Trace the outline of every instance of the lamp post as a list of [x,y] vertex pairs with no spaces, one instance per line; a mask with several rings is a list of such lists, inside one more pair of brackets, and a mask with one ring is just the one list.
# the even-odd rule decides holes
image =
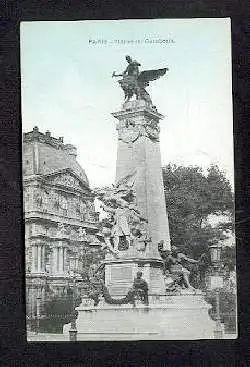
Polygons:
[[[69,340],[72,341],[77,341],[77,334],[76,321],[74,317],[71,322],[71,326],[69,332]],[[75,310],[75,303],[76,285],[76,257],[74,257],[74,261],[73,280],[73,313]]]
[[213,274],[211,274],[210,279],[210,283],[211,289],[215,290],[216,300],[216,327],[214,333],[214,337],[217,339],[221,339],[223,336],[223,331],[221,322],[220,309],[220,289],[223,288],[223,278],[220,273],[221,267],[221,252],[222,246],[218,243],[217,243],[210,246],[210,253],[211,261],[213,269]]

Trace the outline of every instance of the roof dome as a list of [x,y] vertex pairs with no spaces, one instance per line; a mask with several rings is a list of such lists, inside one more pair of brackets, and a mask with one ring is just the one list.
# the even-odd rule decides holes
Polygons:
[[89,184],[87,176],[84,170],[76,160],[77,152],[76,147],[70,144],[63,144],[63,138],[52,138],[49,131],[44,134],[40,132],[36,126],[32,131],[23,134],[23,174],[26,176],[37,174],[43,175],[50,174],[63,169],[71,169],[88,187]]

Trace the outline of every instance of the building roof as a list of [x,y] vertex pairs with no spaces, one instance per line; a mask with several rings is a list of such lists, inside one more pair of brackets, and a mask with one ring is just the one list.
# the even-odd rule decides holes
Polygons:
[[44,134],[39,131],[37,127],[34,127],[32,131],[23,134],[23,175],[27,176],[36,174],[41,175],[46,175],[60,170],[70,168],[88,187],[89,184],[87,176],[84,170],[76,160],[77,155],[77,151],[76,147],[70,144],[63,144],[63,137],[56,138],[52,137],[49,131]]

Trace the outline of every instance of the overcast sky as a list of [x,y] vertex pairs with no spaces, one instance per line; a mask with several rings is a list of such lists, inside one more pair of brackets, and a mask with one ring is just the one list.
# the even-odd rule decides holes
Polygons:
[[[168,67],[169,71],[159,80],[152,82],[148,90],[159,112],[166,116],[161,122],[161,151],[163,164],[171,163],[206,167],[212,163],[218,164],[225,172],[228,178],[233,182],[233,140],[231,66],[231,40],[229,19],[218,19],[214,19],[97,21],[55,22],[25,22],[21,24],[21,68],[22,90],[22,115],[23,131],[30,131],[36,124],[43,133],[49,129],[54,137],[64,136],[64,142],[74,144],[78,150],[78,161],[86,171],[92,187],[111,184],[114,180],[116,159],[117,136],[115,119],[110,113],[120,110],[123,100],[123,93],[120,89],[115,78],[111,77],[113,71],[122,72],[126,66],[125,55],[128,54],[141,63],[141,70]],[[119,44],[114,40],[139,40],[140,43]],[[148,42],[159,39],[170,42],[154,43]],[[101,39],[104,43],[93,43]]]

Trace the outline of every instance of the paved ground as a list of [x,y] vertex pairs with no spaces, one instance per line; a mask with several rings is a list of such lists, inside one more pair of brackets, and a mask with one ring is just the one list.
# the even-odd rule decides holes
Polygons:
[[[38,334],[29,332],[27,336],[28,343],[29,342],[37,342],[41,341],[48,342],[69,342],[69,336],[62,334],[56,334],[40,333]],[[224,339],[236,339],[238,335],[234,334],[224,334],[223,340]],[[90,339],[87,336],[85,340],[103,340],[98,336]],[[114,337],[110,336],[110,339],[110,340],[119,339],[119,336]],[[150,336],[152,337],[148,337],[148,340],[153,340],[155,339],[153,335]],[[124,340],[124,336],[125,335],[121,336],[121,340]],[[108,340],[109,338],[105,337],[104,340]]]
[[28,332],[27,337],[28,342],[44,341],[48,342],[61,341],[69,341],[69,336],[62,334],[56,334],[42,333],[36,334],[38,333]]

